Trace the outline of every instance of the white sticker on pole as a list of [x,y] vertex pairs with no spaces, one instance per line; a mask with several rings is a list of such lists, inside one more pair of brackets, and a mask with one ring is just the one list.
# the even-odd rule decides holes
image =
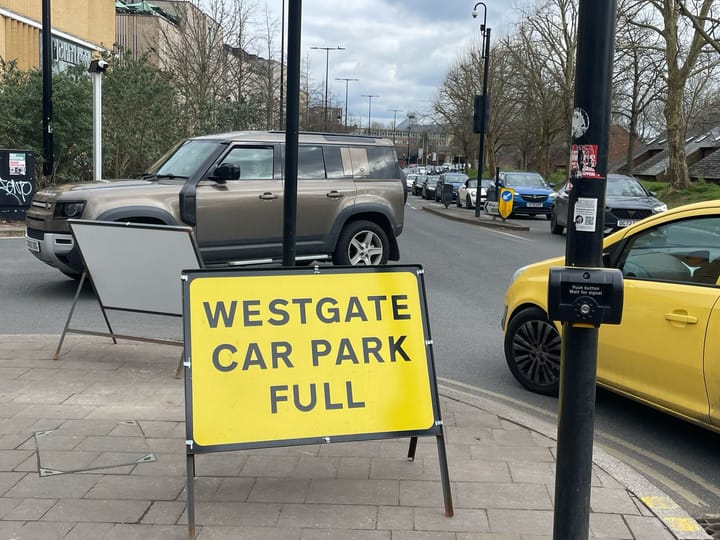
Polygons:
[[597,216],[597,198],[578,198],[578,199],[574,207],[574,218],[575,228],[577,231],[588,232],[595,232]]

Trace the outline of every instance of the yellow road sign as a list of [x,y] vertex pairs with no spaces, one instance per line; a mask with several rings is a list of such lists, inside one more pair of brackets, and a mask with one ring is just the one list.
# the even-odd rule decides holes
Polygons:
[[326,274],[314,274],[303,268],[268,271],[188,272],[185,287],[185,349],[191,364],[186,370],[186,404],[191,439],[200,447],[237,445],[295,440],[356,436],[432,429],[439,417],[430,349],[426,342],[428,330],[422,284],[418,267],[384,267],[380,269],[328,269]]
[[513,208],[513,202],[515,190],[511,188],[505,187],[500,189],[499,196],[498,207],[498,211],[500,215],[503,219],[507,219],[511,215]]

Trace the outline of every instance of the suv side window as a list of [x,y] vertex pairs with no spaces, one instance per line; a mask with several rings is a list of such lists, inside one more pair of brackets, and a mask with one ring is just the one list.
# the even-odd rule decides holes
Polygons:
[[370,174],[367,151],[365,147],[342,147],[341,150],[342,159],[344,164],[350,163],[352,167],[352,173],[354,178],[368,178]]
[[220,164],[229,163],[240,167],[240,179],[273,179],[273,161],[274,151],[272,147],[262,147],[234,146],[226,155],[223,159]]
[[377,179],[387,179],[398,178],[400,174],[394,149],[390,147],[367,147],[367,157],[370,164],[370,178]]
[[298,171],[297,175],[298,179],[322,179],[326,178],[325,167],[325,163],[323,157],[323,151],[322,147],[316,146],[298,146]]
[[350,160],[349,153],[345,152],[341,152],[341,147],[337,146],[325,146],[323,149],[327,174],[327,178],[339,179],[340,178],[352,178],[353,176],[352,164]]

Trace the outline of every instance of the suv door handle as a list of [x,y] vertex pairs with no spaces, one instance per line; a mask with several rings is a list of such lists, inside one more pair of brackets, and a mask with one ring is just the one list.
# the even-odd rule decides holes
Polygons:
[[270,200],[277,199],[278,197],[279,196],[275,194],[270,192],[265,192],[258,197],[261,199],[266,200]]
[[335,190],[332,191],[327,193],[326,196],[329,198],[339,198],[343,196],[343,194]]

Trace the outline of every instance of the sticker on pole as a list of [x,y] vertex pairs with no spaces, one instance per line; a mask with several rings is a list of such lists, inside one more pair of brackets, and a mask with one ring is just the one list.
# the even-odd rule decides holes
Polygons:
[[246,447],[312,443],[419,434],[435,429],[439,415],[426,312],[420,267],[389,266],[380,268],[322,268],[322,274],[306,269],[195,271],[184,274],[185,348],[190,361],[186,364],[186,413],[189,437],[197,451]]
[[501,218],[506,219],[512,214],[513,208],[513,203],[515,190],[511,188],[505,187],[500,189],[499,195],[498,210],[499,214]]
[[596,172],[598,160],[598,145],[573,145],[571,155],[571,177],[576,178],[604,178]]
[[598,200],[594,198],[578,198],[575,204],[573,221],[574,221],[575,230],[583,232],[595,232],[596,228],[597,214],[597,204]]

